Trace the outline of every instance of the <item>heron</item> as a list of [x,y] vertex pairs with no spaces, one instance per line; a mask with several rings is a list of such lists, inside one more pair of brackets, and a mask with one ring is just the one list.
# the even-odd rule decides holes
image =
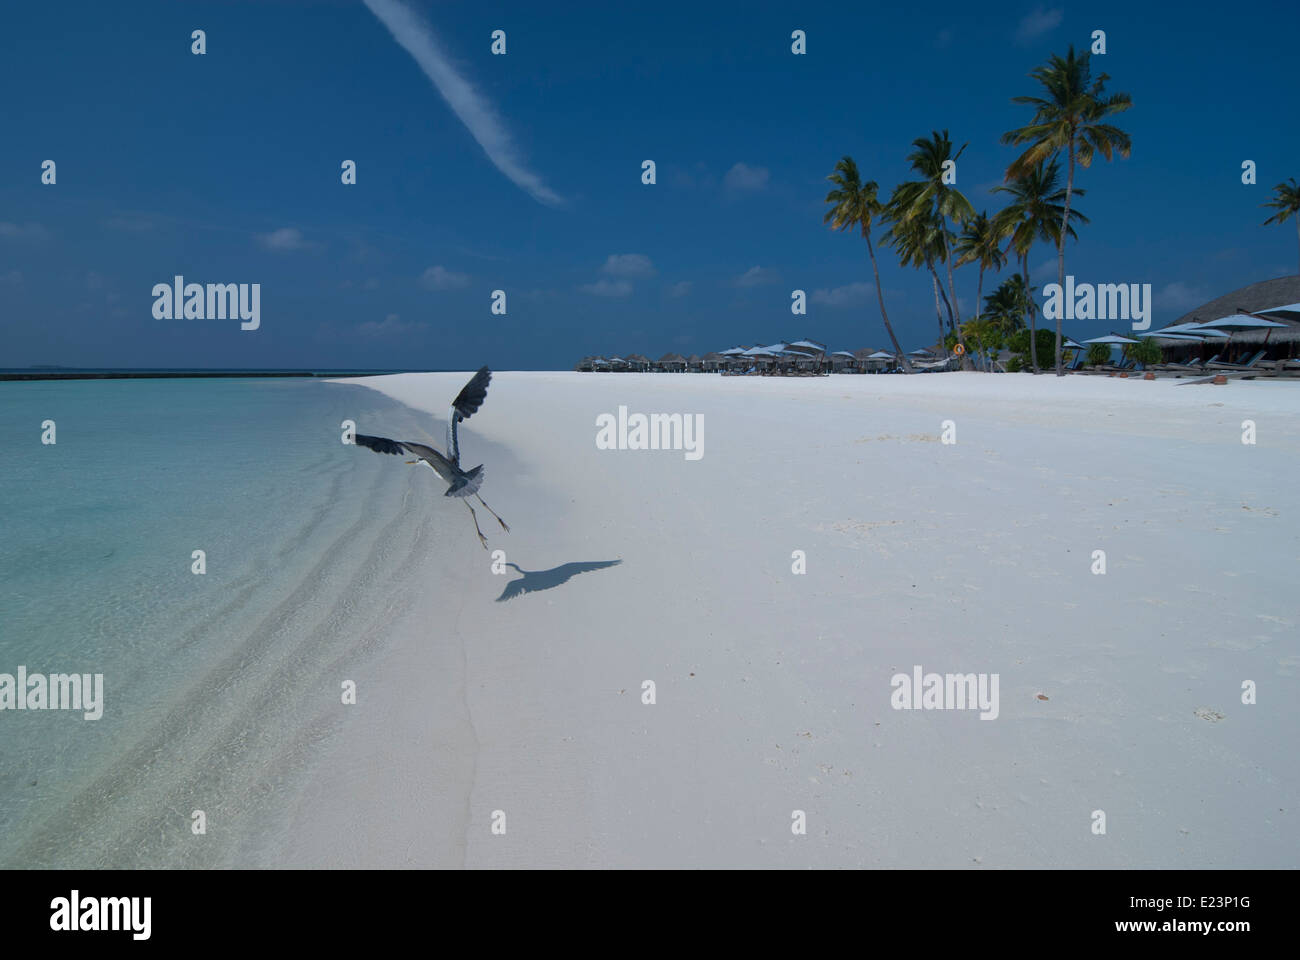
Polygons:
[[427,444],[358,434],[354,436],[355,443],[379,453],[394,455],[413,454],[419,459],[404,461],[409,465],[426,464],[449,485],[443,496],[461,499],[471,514],[477,535],[484,549],[488,549],[487,540],[478,524],[476,513],[467,498],[474,496],[497,519],[504,531],[509,532],[509,526],[486,503],[478,492],[484,480],[483,466],[479,465],[467,471],[460,468],[460,453],[458,441],[458,424],[477,412],[485,400],[492,373],[487,366],[482,366],[454,399],[448,414],[447,437],[447,457]]

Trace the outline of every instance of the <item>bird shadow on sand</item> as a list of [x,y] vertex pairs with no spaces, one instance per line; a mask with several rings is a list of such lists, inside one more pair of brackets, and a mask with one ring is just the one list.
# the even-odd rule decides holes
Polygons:
[[523,569],[511,561],[505,564],[523,575],[522,578],[510,581],[495,602],[508,601],[524,594],[555,588],[562,585],[578,574],[603,569],[621,564],[622,559],[607,561],[581,562],[570,562],[544,571],[531,571]]

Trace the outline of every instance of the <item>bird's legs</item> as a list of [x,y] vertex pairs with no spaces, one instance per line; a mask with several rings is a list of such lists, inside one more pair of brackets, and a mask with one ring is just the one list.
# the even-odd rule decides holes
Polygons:
[[503,529],[507,532],[509,532],[509,528],[507,524],[483,500],[480,495],[476,494],[474,495],[479,499],[481,504],[496,518]]
[[464,503],[471,514],[478,537],[485,550],[488,549],[487,541],[485,537],[482,533],[477,522],[477,518],[472,506],[469,505],[467,500],[462,499],[463,504]]

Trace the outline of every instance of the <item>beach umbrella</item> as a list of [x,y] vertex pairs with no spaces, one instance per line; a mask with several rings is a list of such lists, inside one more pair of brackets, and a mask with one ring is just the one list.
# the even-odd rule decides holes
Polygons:
[[1148,336],[1169,337],[1173,334],[1194,336],[1204,339],[1216,338],[1225,339],[1230,336],[1227,332],[1219,330],[1200,330],[1196,329],[1199,325],[1193,322],[1177,324],[1140,334],[1140,336]]
[[1091,339],[1084,341],[1085,343],[1122,344],[1131,344],[1140,342],[1134,339],[1125,337],[1113,333],[1108,335]]
[[1162,331],[1153,331],[1138,334],[1142,338],[1153,338],[1198,342],[1204,342],[1205,338],[1194,334],[1186,333],[1169,333]]
[[1069,349],[1082,349],[1082,345],[1072,339],[1067,337],[1063,343],[1063,347]]
[[885,359],[890,360],[895,359],[893,355],[883,351],[877,351],[869,355],[866,359]]
[[1287,328],[1289,324],[1243,313],[1239,313],[1198,325],[1193,332],[1211,331],[1234,332],[1262,329],[1266,330],[1265,337],[1263,342],[1266,347],[1273,328]]
[[1190,332],[1199,332],[1205,330],[1238,331],[1261,329],[1281,328],[1289,325],[1284,323],[1243,313],[1239,313],[1205,323],[1195,325]]
[[1300,303],[1293,303],[1256,311],[1248,311],[1238,308],[1238,312],[1258,317],[1262,316],[1268,318],[1300,322]]
[[817,342],[804,339],[787,345],[794,349],[811,351],[816,352],[825,352],[826,346]]
[[1150,332],[1153,333],[1186,333],[1191,331],[1199,325],[1197,322],[1187,322],[1172,325]]

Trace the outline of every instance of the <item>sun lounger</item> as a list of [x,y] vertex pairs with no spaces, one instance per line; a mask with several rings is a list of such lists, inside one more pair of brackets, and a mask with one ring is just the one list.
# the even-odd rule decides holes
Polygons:
[[1105,373],[1132,372],[1135,367],[1134,363],[1128,358],[1122,358],[1121,361],[1115,364],[1105,364],[1093,367],[1094,371]]
[[1220,354],[1216,354],[1208,361],[1202,361],[1198,360],[1185,363],[1174,363],[1164,364],[1165,368],[1171,371],[1183,373],[1202,373],[1208,364],[1218,361]]
[[1265,350],[1260,350],[1246,361],[1242,363],[1232,363],[1220,361],[1212,361],[1206,364],[1207,369],[1222,370],[1248,370],[1254,368],[1260,360],[1265,355]]
[[1266,370],[1277,375],[1300,373],[1300,360],[1283,358],[1276,360],[1262,360],[1258,362],[1256,366],[1262,370]]

